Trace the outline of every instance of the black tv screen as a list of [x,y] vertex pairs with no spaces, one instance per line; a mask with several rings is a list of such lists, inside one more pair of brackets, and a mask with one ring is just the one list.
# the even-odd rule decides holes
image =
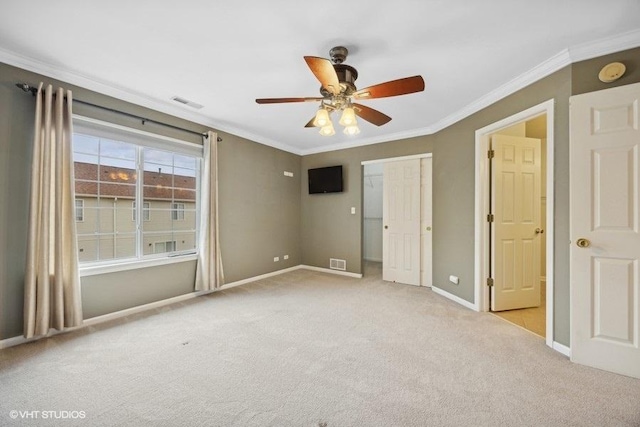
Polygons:
[[326,167],[321,168],[309,169],[308,172],[309,194],[331,193],[342,192],[343,190],[342,165]]

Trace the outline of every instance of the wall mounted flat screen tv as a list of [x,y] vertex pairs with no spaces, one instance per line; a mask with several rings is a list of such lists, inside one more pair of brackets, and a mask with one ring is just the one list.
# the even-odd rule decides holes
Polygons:
[[343,186],[342,165],[326,167],[321,168],[309,169],[308,174],[309,194],[336,193],[343,191]]

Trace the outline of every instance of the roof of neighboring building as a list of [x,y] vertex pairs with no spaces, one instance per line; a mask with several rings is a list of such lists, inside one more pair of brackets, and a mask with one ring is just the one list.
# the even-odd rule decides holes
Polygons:
[[[137,177],[136,170],[119,167],[100,165],[90,163],[74,162],[75,190],[77,196],[101,197],[112,198],[124,198],[135,199]],[[176,175],[168,173],[145,171],[143,179],[143,196],[145,200],[195,201],[196,183],[195,177]]]

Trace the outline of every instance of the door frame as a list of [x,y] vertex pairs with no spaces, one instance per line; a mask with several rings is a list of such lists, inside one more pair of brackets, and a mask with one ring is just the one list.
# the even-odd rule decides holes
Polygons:
[[490,266],[490,250],[489,246],[490,236],[487,216],[490,212],[490,170],[488,166],[487,155],[490,144],[490,135],[500,130],[537,117],[546,114],[547,133],[546,138],[546,191],[546,222],[545,226],[546,241],[546,344],[550,347],[560,350],[554,346],[553,323],[554,301],[554,155],[554,110],[555,100],[551,99],[477,130],[475,136],[475,217],[474,280],[475,284],[474,309],[481,312],[489,311],[490,305],[490,295],[486,280],[489,276]]
[[[372,160],[361,161],[361,168],[364,168],[365,165],[371,164],[375,164],[407,160],[429,158],[433,158],[433,153],[423,153],[412,155],[403,156],[388,158],[384,158]],[[364,183],[364,173],[361,173],[361,186],[363,189]],[[364,227],[364,206],[361,210],[363,218],[362,221],[362,227]],[[361,247],[364,243],[364,233],[361,233]],[[364,252],[365,251],[361,250],[362,258],[362,262],[364,262]],[[362,197],[364,197],[364,189],[362,192]],[[432,249],[432,259],[433,257],[433,247]],[[436,288],[430,287],[431,290]],[[421,249],[422,251],[422,245],[420,245]],[[421,189],[421,195],[422,193],[422,187]],[[364,200],[361,202],[364,203]],[[432,166],[433,169],[433,163]]]

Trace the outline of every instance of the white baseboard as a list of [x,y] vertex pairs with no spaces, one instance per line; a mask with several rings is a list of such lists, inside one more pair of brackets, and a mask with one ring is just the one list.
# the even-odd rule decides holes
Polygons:
[[296,266],[275,271],[261,275],[237,281],[222,285],[221,289],[223,290],[246,284],[252,282],[279,275],[285,273],[303,268],[303,266],[299,265]]
[[566,356],[570,358],[571,356],[571,349],[568,347],[564,345],[554,341],[552,347],[553,349]]
[[475,311],[479,311],[475,304],[469,302],[461,298],[441,289],[434,286],[430,287],[434,292],[447,298],[465,307]]
[[0,350],[6,348],[48,337],[77,330],[81,328],[98,324],[111,320],[146,311],[152,309],[187,300],[221,290],[225,290],[231,288],[300,269],[304,269],[358,278],[362,278],[362,274],[350,273],[317,267],[302,265],[298,265],[293,267],[283,269],[257,276],[225,284],[221,288],[211,291],[203,291],[195,292],[166,299],[94,317],[84,320],[81,326],[66,329],[62,331],[51,330],[47,335],[35,337],[27,339],[22,336],[18,336],[0,340]]
[[154,302],[141,305],[118,311],[90,318],[83,321],[83,326],[90,326],[94,325],[115,319],[157,308],[159,308],[171,304],[195,298],[199,296],[211,293],[216,291],[201,291],[197,292],[194,292]]
[[362,274],[348,272],[344,271],[336,270],[325,268],[318,267],[305,265],[300,265],[299,267],[304,269],[321,272],[333,274],[350,277],[357,278],[362,278]]

